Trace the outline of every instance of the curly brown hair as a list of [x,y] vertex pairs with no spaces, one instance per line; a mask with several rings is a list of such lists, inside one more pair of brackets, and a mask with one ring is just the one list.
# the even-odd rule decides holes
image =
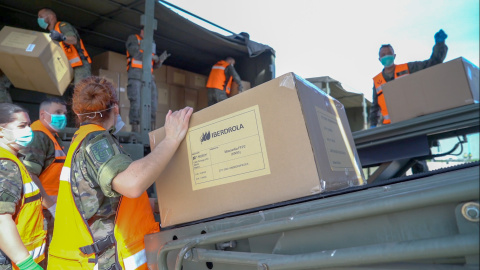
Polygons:
[[118,105],[118,100],[115,88],[112,83],[103,78],[95,76],[92,76],[85,78],[76,84],[72,99],[72,109],[77,114],[79,123],[84,123],[84,122],[100,124],[108,118],[112,112],[112,108],[116,105]]

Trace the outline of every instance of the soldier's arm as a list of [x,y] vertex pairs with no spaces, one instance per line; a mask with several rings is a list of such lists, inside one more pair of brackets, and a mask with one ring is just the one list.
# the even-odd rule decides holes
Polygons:
[[377,125],[378,123],[378,113],[380,108],[379,107],[378,102],[378,98],[376,93],[375,86],[373,87],[372,104],[370,110],[370,117],[369,115],[370,121],[370,126],[373,127]]
[[66,39],[64,42],[71,45],[76,45],[77,43],[77,39],[76,32],[72,25],[66,22],[60,22],[60,30],[62,33],[66,38]]
[[0,214],[0,248],[8,257],[12,262],[17,263],[21,262],[29,256],[29,253],[22,241],[19,234],[18,230],[11,214],[4,213],[6,214]]
[[242,85],[240,77],[233,66],[231,65],[229,65],[225,70],[227,81],[228,81],[230,77],[233,77],[233,81],[234,81],[238,84],[238,88],[239,92],[242,92],[243,90],[243,85]]
[[126,45],[126,49],[131,56],[136,59],[141,60],[143,59],[143,54],[144,53],[140,52],[140,46],[138,43],[138,41],[135,35],[130,35],[127,40]]
[[411,62],[407,63],[409,68],[410,73],[413,73],[424,69],[438,64],[443,63],[444,60],[448,51],[448,47],[446,46],[445,42],[439,42],[434,45],[431,56],[428,60],[422,61]]

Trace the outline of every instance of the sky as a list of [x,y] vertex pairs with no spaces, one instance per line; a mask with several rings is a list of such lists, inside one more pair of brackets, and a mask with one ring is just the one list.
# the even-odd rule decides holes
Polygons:
[[[235,33],[248,32],[251,40],[271,46],[276,52],[276,77],[289,72],[294,72],[301,77],[306,78],[328,76],[340,82],[346,90],[357,93],[363,93],[368,100],[372,99],[372,78],[384,68],[378,60],[378,51],[381,44],[392,44],[396,54],[395,64],[425,60],[430,57],[434,43],[434,34],[442,28],[448,36],[446,43],[449,49],[445,62],[462,56],[479,67],[479,0],[404,0],[400,1],[372,0],[300,0],[293,1],[279,0],[245,0],[237,1],[215,0],[169,0],[169,2]],[[221,30],[208,25],[209,30],[215,30],[222,34],[231,35]]]

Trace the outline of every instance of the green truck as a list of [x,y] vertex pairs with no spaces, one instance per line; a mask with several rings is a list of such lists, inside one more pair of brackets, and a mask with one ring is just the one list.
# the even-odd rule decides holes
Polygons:
[[[262,270],[289,269],[478,269],[480,249],[479,240],[479,160],[460,165],[426,172],[406,175],[416,160],[430,160],[439,156],[430,150],[442,139],[456,137],[459,142],[444,156],[461,148],[469,134],[479,134],[479,104],[477,103],[373,129],[352,132],[367,182],[364,186],[354,187],[232,213],[166,228],[145,238],[147,258],[150,269],[175,270],[227,269],[236,270],[258,269]],[[241,77],[254,87],[275,77],[275,52],[271,47],[250,41],[246,33],[223,36],[204,29],[180,16],[166,7],[169,3],[138,0],[90,0],[86,1],[64,0],[47,0],[33,1],[5,0],[0,3],[0,26],[6,25],[39,31],[36,21],[38,8],[48,6],[57,11],[60,19],[64,19],[77,26],[90,54],[94,56],[107,50],[124,53],[124,42],[129,34],[139,31],[141,20],[146,26],[146,41],[151,38],[156,41],[158,50],[166,50],[173,54],[165,64],[208,76],[211,65],[220,58],[229,55],[237,59],[236,67]],[[142,124],[141,134],[120,133],[120,140],[135,159],[148,152],[148,124]],[[45,94],[13,88],[11,92],[14,102],[29,107],[34,119],[38,104]],[[67,143],[75,129],[72,127],[61,135]],[[157,29],[153,35],[154,19]]]

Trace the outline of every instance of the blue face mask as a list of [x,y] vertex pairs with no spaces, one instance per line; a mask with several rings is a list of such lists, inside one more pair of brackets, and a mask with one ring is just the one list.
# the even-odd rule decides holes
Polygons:
[[14,140],[13,140],[8,143],[13,143],[13,142],[23,147],[26,147],[33,139],[34,135],[31,128],[27,126],[27,127],[20,129],[11,130],[5,128],[5,130],[12,132]]
[[[50,114],[51,116],[51,120],[50,124],[49,124],[51,128],[58,132],[59,131],[63,130],[66,126],[67,122],[67,119],[65,115],[63,114]],[[47,113],[49,114],[48,111]]]
[[395,59],[394,55],[385,55],[384,57],[380,58],[381,63],[386,67],[389,67],[393,65],[394,63],[394,57]]
[[115,132],[114,130],[113,134],[117,134],[125,125],[125,124],[122,119],[119,113],[117,116],[117,117],[115,125]]
[[37,18],[38,25],[43,29],[47,29],[48,25],[48,23],[46,23],[44,18]]

